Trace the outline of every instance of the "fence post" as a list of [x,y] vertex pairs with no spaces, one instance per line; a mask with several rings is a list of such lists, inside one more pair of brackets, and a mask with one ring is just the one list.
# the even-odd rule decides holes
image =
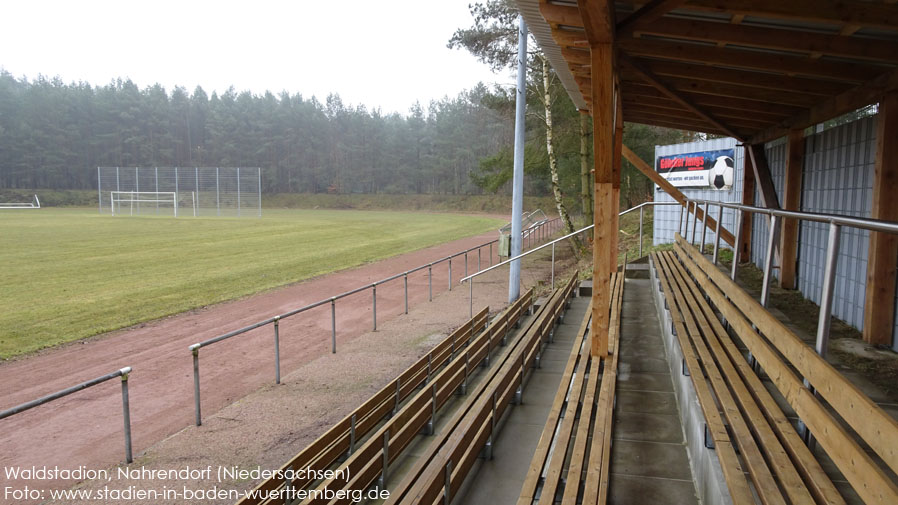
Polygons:
[[678,223],[678,232],[683,233],[683,222],[684,210],[684,206],[680,205],[680,211]]
[[696,233],[699,222],[697,214],[698,206],[698,202],[693,202],[693,215],[694,217],[692,235],[690,243],[693,247],[695,244]]
[[763,282],[760,302],[763,307],[767,306],[769,295],[769,284],[773,262],[774,250],[779,223],[779,217],[771,214],[770,219],[769,233],[767,249],[767,254],[765,259],[764,268]]
[[373,320],[373,331],[377,331],[377,327],[376,304],[376,291],[377,285],[375,282],[372,286],[372,298]]
[[469,317],[473,319],[473,282],[474,278],[472,278],[468,280],[469,284],[469,291],[470,289],[469,298],[470,304]]
[[405,310],[405,314],[408,314],[409,309],[408,300],[408,272],[404,272],[404,290]]
[[200,344],[195,344],[190,347],[193,357],[194,379],[195,405],[195,422],[196,426],[201,426],[201,411],[200,388],[199,363],[199,354]]
[[428,265],[428,281],[429,299],[432,303],[432,263]]
[[129,375],[131,371],[131,367],[124,367],[121,371],[122,398],[123,412],[124,434],[126,461],[128,463],[133,463],[132,450],[132,442],[130,417],[129,396],[128,383]]
[[464,276],[466,277],[468,274],[468,252],[470,252],[466,250],[464,255],[465,259],[464,264]]
[[555,274],[554,276],[555,268],[555,249],[556,243],[552,243],[552,260],[551,265],[552,263],[551,274],[551,287],[553,291],[554,289],[554,282]]
[[738,208],[736,216],[736,222],[734,238],[734,243],[733,258],[731,268],[731,275],[730,273],[731,280],[735,281],[736,277],[740,254],[741,244],[740,242],[744,223],[744,211]]
[[335,312],[335,302],[336,298],[332,296],[331,301],[332,328],[332,353],[336,353],[336,335]]
[[640,207],[640,211],[639,234],[639,245],[638,249],[639,253],[639,257],[642,257],[643,247],[643,227],[644,211],[645,207]]
[[704,254],[704,247],[706,239],[707,225],[707,221],[710,203],[706,202],[704,208],[703,216],[702,221],[702,229],[700,247],[700,251],[703,256]]
[[276,384],[281,384],[280,369],[279,346],[279,322],[280,316],[276,316],[274,320],[274,336],[275,358]]
[[690,219],[689,214],[689,210],[691,202],[687,201],[685,205],[685,214],[684,229],[682,237],[687,241],[689,237],[689,223]]
[[477,267],[479,272],[482,268],[481,267],[481,246],[478,246],[477,250],[478,254],[478,264],[477,262],[478,267]]
[[823,280],[817,329],[816,346],[818,354],[822,357],[826,357],[830,331],[832,306],[835,274],[837,269],[837,263],[840,240],[841,225],[831,222],[829,233]]
[[716,265],[718,261],[720,240],[720,232],[722,227],[723,211],[724,208],[723,205],[719,205],[716,231],[715,232],[715,239],[714,250],[713,254],[712,263]]
[[490,266],[493,266],[493,251],[492,242],[490,242],[489,245],[489,254]]
[[451,291],[452,289],[452,258],[450,255],[448,262],[448,290]]

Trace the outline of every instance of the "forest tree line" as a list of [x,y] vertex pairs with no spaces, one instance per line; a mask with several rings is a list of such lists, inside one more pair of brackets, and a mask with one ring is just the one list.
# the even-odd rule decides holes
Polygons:
[[[480,84],[455,96],[412,106],[406,115],[344,104],[336,93],[322,101],[297,94],[237,92],[232,88],[221,94],[207,94],[200,86],[190,92],[179,86],[170,91],[158,84],[141,89],[131,81],[120,79],[103,86],[64,82],[59,78],[18,78],[0,70],[0,189],[96,189],[96,166],[262,166],[263,190],[268,193],[313,193],[472,194],[509,192],[514,120],[513,90]],[[567,197],[576,198],[580,192],[579,113],[563,92],[553,103],[560,189]],[[541,90],[528,91],[526,193],[534,195],[551,194],[544,121],[539,115]],[[692,139],[685,133],[628,124],[629,146],[649,158],[653,144]],[[629,203],[647,198],[652,184],[625,165],[622,200]]]

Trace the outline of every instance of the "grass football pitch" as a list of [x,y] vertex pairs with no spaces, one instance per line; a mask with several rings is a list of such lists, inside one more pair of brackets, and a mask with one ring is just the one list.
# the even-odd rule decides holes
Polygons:
[[2,211],[0,220],[0,358],[7,358],[196,308],[248,295],[308,278],[493,229],[502,224],[494,218],[444,214],[363,211],[267,210],[262,218],[113,217],[88,209],[47,209]]

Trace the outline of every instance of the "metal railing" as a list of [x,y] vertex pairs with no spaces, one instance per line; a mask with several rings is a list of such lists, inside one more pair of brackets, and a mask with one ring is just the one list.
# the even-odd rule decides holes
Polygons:
[[[766,307],[770,295],[769,286],[775,246],[783,218],[824,223],[829,223],[829,232],[821,292],[820,305],[815,345],[818,354],[825,357],[829,339],[831,314],[841,228],[845,226],[872,231],[898,234],[898,223],[868,218],[861,218],[848,216],[764,208],[735,203],[718,202],[696,199],[687,199],[686,208],[681,209],[679,230],[683,231],[682,236],[694,244],[698,217],[693,218],[692,239],[687,239],[690,219],[685,219],[686,230],[683,232],[684,220],[684,211],[689,212],[689,207],[694,216],[699,204],[704,204],[704,220],[706,222],[709,206],[718,206],[718,216],[713,257],[715,265],[718,259],[722,213],[724,208],[734,209],[736,213],[736,226],[734,237],[738,240],[742,232],[746,213],[768,215],[768,237],[763,272],[762,290],[760,303]],[[739,258],[739,247],[734,247],[734,254],[730,276],[735,281]],[[703,228],[700,248],[704,249],[706,227],[703,222]]]
[[[556,244],[593,229],[594,225],[587,226],[518,255],[462,278],[458,283],[462,284],[465,282],[469,282],[469,303],[471,316],[473,313],[473,292],[474,278],[505,265],[548,247],[552,246],[551,273],[551,287],[554,291],[555,279],[555,270]],[[674,205],[681,205],[676,202],[645,202],[643,203],[618,213],[620,217],[636,210],[640,210],[639,235],[639,257],[642,253],[644,211],[646,207]]]
[[125,451],[127,463],[133,463],[132,450],[128,382],[131,367],[125,367],[116,371],[45,396],[19,405],[0,412],[0,420],[52,401],[110,380],[116,377],[121,377]]
[[[494,240],[386,278],[263,320],[233,331],[217,336],[189,346],[193,359],[195,423],[198,427],[202,424],[201,407],[199,356],[200,349],[268,325],[273,325],[273,334],[275,373],[275,382],[279,385],[281,381],[280,358],[280,342],[279,327],[280,321],[318,307],[329,304],[331,315],[331,353],[337,353],[336,301],[341,299],[370,289],[372,293],[372,307],[373,331],[377,331],[377,287],[402,277],[404,285],[404,313],[408,314],[409,307],[408,296],[408,275],[427,269],[428,279],[428,301],[433,301],[433,267],[448,261],[448,290],[452,291],[452,259],[464,255],[464,275],[468,275],[468,255],[477,250],[477,269],[482,267],[482,248],[489,248],[489,263],[493,265],[493,245],[499,241]],[[555,219],[536,222],[521,233],[529,246],[548,237],[560,220]]]

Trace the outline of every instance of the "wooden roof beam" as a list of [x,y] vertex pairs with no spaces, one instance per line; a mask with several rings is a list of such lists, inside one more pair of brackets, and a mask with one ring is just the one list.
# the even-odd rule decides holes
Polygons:
[[614,9],[614,3],[610,0],[578,0],[578,7],[573,9],[578,11],[589,42],[590,46],[603,43],[613,43],[615,36]]
[[630,35],[637,24],[650,24],[663,16],[668,12],[679,7],[687,1],[685,0],[651,0],[625,19],[617,24],[616,29],[618,38]]
[[887,67],[850,63],[815,60],[805,57],[729,48],[724,48],[695,43],[640,39],[622,39],[617,42],[620,49],[634,56],[703,64],[719,65],[731,68],[807,76],[821,79],[859,84],[880,75]]
[[[711,108],[715,107],[743,112],[760,113],[766,116],[774,116],[784,120],[807,110],[807,108],[780,105],[743,98],[724,97],[692,93],[680,90],[680,94],[702,108]],[[646,84],[638,83],[628,83],[626,87],[625,98],[629,96],[640,97],[659,97],[666,98],[666,96],[656,89]]]
[[898,26],[898,11],[891,6],[882,3],[854,0],[841,0],[837,2],[822,2],[818,0],[728,0],[724,2],[717,0],[691,0],[685,9],[721,13],[805,22],[831,24],[839,26],[852,25],[893,30]]
[[651,23],[640,23],[634,28],[633,35],[638,36],[645,34],[664,37],[680,38],[690,40],[729,44],[766,49],[823,54],[846,58],[890,62],[898,61],[898,42],[883,40],[876,40],[840,35],[830,35],[811,32],[743,25],[736,26],[732,24],[709,21],[698,21],[675,18],[664,18]]
[[782,122],[778,125],[757,133],[750,138],[749,143],[757,144],[785,136],[791,129],[802,129],[833,118],[879,101],[887,93],[898,89],[898,70],[891,70],[866,83],[831,98],[813,107]]
[[718,129],[733,137],[741,140],[742,136],[738,134],[730,128],[705,112],[688,100],[656,78],[651,72],[642,68],[628,57],[623,54],[619,54],[618,57],[620,62],[624,64],[629,68],[637,73],[647,82],[667,96],[694,113]]

